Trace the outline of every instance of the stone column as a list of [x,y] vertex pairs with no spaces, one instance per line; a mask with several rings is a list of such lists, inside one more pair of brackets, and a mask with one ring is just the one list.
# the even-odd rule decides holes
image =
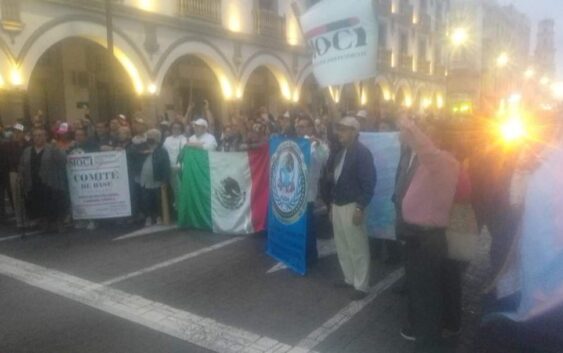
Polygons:
[[16,89],[9,89],[11,90],[0,91],[0,115],[4,125],[12,125],[19,120],[29,121],[30,119],[29,106],[27,96],[27,91]]

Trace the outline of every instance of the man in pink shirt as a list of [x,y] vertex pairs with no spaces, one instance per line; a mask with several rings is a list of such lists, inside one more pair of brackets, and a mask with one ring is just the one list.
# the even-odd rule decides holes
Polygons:
[[399,171],[395,199],[397,210],[397,233],[405,242],[406,261],[405,265],[408,294],[408,314],[409,326],[400,332],[404,338],[415,341],[415,353],[441,353],[445,352],[442,334],[446,295],[444,283],[443,270],[447,254],[446,232],[455,195],[460,165],[453,155],[442,148],[442,135],[448,132],[439,124],[429,124],[425,134],[412,120],[403,115],[399,122],[401,140],[410,150],[409,159],[400,164],[407,170]]

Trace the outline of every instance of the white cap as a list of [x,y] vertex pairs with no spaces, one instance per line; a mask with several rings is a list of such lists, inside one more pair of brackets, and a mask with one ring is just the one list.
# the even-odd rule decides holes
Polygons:
[[13,127],[13,129],[19,131],[23,132],[25,130],[24,125],[20,124],[21,123],[16,123]]
[[284,118],[290,118],[291,116],[289,111],[286,111],[283,115]]
[[207,128],[208,128],[208,123],[205,119],[201,118],[200,118],[196,120],[192,123],[195,126],[201,126]]
[[364,118],[364,119],[368,117],[368,112],[365,110],[361,110],[357,112],[356,117],[360,118]]
[[337,125],[355,129],[357,131],[361,130],[360,129],[360,124],[356,118],[355,117],[347,116],[339,121]]

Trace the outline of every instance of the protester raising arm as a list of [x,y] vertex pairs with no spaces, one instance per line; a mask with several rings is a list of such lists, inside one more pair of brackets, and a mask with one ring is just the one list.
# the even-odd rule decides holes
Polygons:
[[434,171],[438,171],[443,167],[444,163],[451,162],[455,162],[455,158],[450,154],[438,148],[432,140],[424,133],[418,127],[411,119],[404,117],[399,120],[399,123],[398,123],[401,135],[401,139],[412,149],[418,158],[421,164]]

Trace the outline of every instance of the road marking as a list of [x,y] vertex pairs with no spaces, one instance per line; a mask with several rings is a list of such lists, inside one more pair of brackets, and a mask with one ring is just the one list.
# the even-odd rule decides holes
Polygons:
[[243,237],[237,237],[213,245],[205,248],[200,249],[196,251],[171,259],[140,270],[111,279],[100,284],[103,286],[107,286],[130,279],[134,277],[140,276],[163,268],[168,267],[187,260],[192,259],[199,256],[227,246],[241,241],[247,238]]
[[147,227],[131,233],[126,234],[117,238],[113,239],[113,241],[119,241],[138,237],[142,236],[147,235],[158,233],[175,229],[177,229],[177,225],[155,225],[153,226]]
[[16,235],[14,235],[3,237],[0,238],[0,242],[8,241],[11,240],[24,238],[28,236],[31,236],[36,235],[42,233],[42,231],[34,231],[32,232],[26,232],[24,236],[24,233],[23,233]]
[[218,353],[238,353],[245,352],[268,353],[273,352],[277,353],[310,352],[301,348],[289,346],[273,339],[234,327],[222,324],[212,319],[203,317],[184,311],[109,287],[99,286],[92,282],[60,272],[2,255],[0,255],[0,274],[4,275],[30,285],[83,304],[121,318],[180,339]]
[[0,242],[8,241],[11,240],[15,239],[22,238],[22,235],[11,235],[13,236],[9,236],[0,238]]
[[340,311],[334,316],[328,320],[320,327],[312,332],[305,338],[299,342],[296,346],[307,350],[312,350],[351,319],[386,290],[399,280],[404,274],[404,269],[398,269],[391,273],[384,279],[371,288],[368,295],[363,300],[357,301],[351,303]]
[[[318,240],[317,245],[318,253],[318,257],[321,258],[327,257],[331,255],[336,254],[336,247],[333,239],[329,239],[327,240]],[[289,268],[284,264],[279,262],[267,271],[267,275],[273,273]]]

